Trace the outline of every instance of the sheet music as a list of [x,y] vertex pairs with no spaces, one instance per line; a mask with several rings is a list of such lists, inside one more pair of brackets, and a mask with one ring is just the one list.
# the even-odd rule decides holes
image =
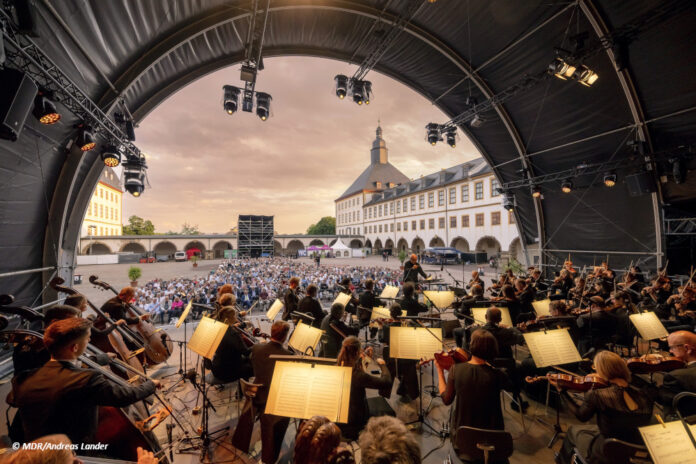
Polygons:
[[288,343],[291,347],[305,354],[307,347],[311,346],[315,351],[323,332],[322,330],[300,322],[295,328]]
[[393,286],[387,285],[387,287],[386,285],[378,298],[392,299],[396,298],[398,294],[399,290],[399,288],[395,286]]
[[550,316],[550,307],[549,309],[550,302],[549,298],[543,300],[531,302],[537,316],[538,317],[546,316]]
[[348,367],[321,365],[302,362],[276,361],[266,408],[267,413],[291,418],[308,419],[315,415],[326,416],[330,421],[347,423],[350,395],[350,386],[352,378],[352,369]]
[[531,355],[537,367],[545,367],[553,365],[561,365],[580,361],[581,357],[570,336],[566,329],[558,329],[554,330],[543,331],[523,334]]
[[339,293],[333,303],[340,303],[345,306],[349,303],[351,299],[351,295],[344,293]]
[[196,329],[188,342],[188,348],[200,355],[208,359],[212,359],[217,349],[229,326],[223,322],[217,321],[207,317],[203,317],[199,323]]
[[645,340],[650,340],[663,338],[668,336],[668,333],[662,323],[654,312],[645,312],[643,313],[630,315],[629,318],[638,331],[641,337]]
[[279,299],[276,299],[267,312],[266,316],[270,321],[274,321],[279,312],[283,309],[284,305]]
[[[485,324],[486,322],[485,315],[488,308],[472,308],[471,310],[475,321],[481,324]],[[499,307],[501,314],[501,323],[509,327],[514,327],[511,318],[508,307]]]
[[432,302],[437,308],[441,310],[449,307],[455,299],[455,295],[453,291],[432,291],[428,290],[423,292],[427,298],[432,301]]
[[434,353],[442,351],[443,347],[442,344],[436,337],[442,340],[442,328],[402,327],[392,327],[390,329],[390,355],[392,358],[405,359],[414,359],[418,360],[423,358],[428,359],[432,358]]
[[193,300],[190,300],[181,315],[177,321],[175,325],[176,328],[180,328],[183,323],[186,319],[192,307]]
[[[674,421],[663,424],[657,424],[638,428],[655,464],[688,464],[696,462],[696,449],[681,421]],[[696,427],[690,426],[693,435]]]
[[[391,319],[390,311],[388,308],[379,306],[381,307],[372,307],[371,320],[378,319]],[[402,310],[401,312],[401,316],[405,316],[407,315],[406,311]]]

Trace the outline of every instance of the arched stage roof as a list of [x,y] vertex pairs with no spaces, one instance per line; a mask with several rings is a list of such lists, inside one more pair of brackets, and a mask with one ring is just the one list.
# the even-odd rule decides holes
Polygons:
[[[442,0],[423,6],[374,68],[425,95],[452,118],[466,110],[469,92],[481,103],[527,75],[540,74],[555,57],[554,47],[572,48],[568,37],[588,31],[587,45],[658,7],[677,12],[643,31],[628,44],[625,70],[615,70],[613,49],[605,49],[588,57],[584,63],[599,74],[599,80],[590,88],[550,77],[486,111],[482,127],[460,126],[491,165],[502,183],[566,170],[581,165],[629,157],[626,142],[638,137],[646,142],[646,153],[666,151],[694,141],[696,93],[696,3],[688,1],[640,0],[523,1],[507,0],[477,1]],[[169,95],[200,76],[242,61],[252,2],[228,0],[102,1],[33,1],[38,36],[32,39],[103,111],[111,111],[120,95],[138,122]],[[0,272],[56,266],[59,274],[70,277],[82,215],[103,166],[95,150],[86,154],[65,148],[75,135],[74,118],[64,110],[60,124],[43,127],[30,116],[18,142],[0,141],[0,214],[3,257]],[[581,188],[568,195],[559,194],[560,182],[542,185],[544,200],[533,200],[527,188],[516,191],[516,215],[524,244],[541,244],[543,263],[553,263],[570,252],[576,264],[591,263],[595,257],[610,254],[613,265],[639,260],[649,268],[664,257],[663,204],[688,209],[693,202],[696,183],[692,172],[680,186],[667,179],[656,193],[630,197],[619,172],[619,184],[613,188]],[[361,62],[366,53],[362,39],[397,22],[405,2],[358,0],[271,0],[263,56],[305,55]],[[2,278],[2,292],[13,293],[24,303],[32,301],[52,272]]]

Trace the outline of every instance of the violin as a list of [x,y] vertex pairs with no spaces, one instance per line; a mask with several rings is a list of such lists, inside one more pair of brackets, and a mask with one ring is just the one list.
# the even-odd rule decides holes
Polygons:
[[553,381],[562,389],[582,392],[586,392],[593,389],[604,388],[608,387],[609,383],[596,374],[592,374],[585,376],[578,376],[560,373],[547,373],[546,376],[538,376],[534,377],[528,376],[524,379],[528,383],[533,383],[545,380],[548,381]]
[[630,371],[637,374],[645,374],[657,372],[667,372],[685,367],[686,363],[679,358],[657,354],[648,354],[638,357],[630,358],[626,361]]
[[434,359],[445,370],[451,369],[455,364],[468,362],[471,358],[470,354],[462,348],[457,347],[449,350],[436,353],[434,353],[434,358],[423,360],[418,365],[421,366],[427,364]]

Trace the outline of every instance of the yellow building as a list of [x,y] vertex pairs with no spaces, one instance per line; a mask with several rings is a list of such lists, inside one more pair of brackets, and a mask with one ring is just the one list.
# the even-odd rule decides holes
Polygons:
[[86,236],[90,235],[99,236],[107,236],[122,235],[122,199],[123,191],[121,190],[120,181],[115,171],[109,167],[105,167],[101,175],[98,183],[88,205],[81,229],[81,236]]

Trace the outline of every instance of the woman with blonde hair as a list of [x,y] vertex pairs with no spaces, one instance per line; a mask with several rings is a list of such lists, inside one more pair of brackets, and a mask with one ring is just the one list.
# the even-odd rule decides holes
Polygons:
[[605,388],[590,390],[585,396],[583,403],[579,404],[565,391],[553,382],[570,411],[581,421],[586,422],[596,415],[596,425],[578,425],[569,427],[560,454],[561,462],[570,463],[575,447],[589,463],[606,463],[607,459],[601,454],[604,440],[611,438],[637,444],[643,443],[638,428],[650,424],[654,401],[644,392],[636,389],[630,385],[631,374],[625,361],[618,354],[608,351],[601,351],[594,357],[594,368],[598,377],[609,385]]
[[382,390],[392,388],[392,378],[383,359],[379,357],[376,362],[381,370],[381,377],[376,377],[365,372],[363,365],[363,358],[371,358],[373,354],[372,346],[363,352],[360,342],[356,336],[348,336],[343,341],[342,347],[337,360],[339,366],[351,367],[353,370],[351,384],[348,423],[339,425],[345,437],[352,439],[357,439],[360,431],[367,423],[369,416],[366,393],[367,388]]

